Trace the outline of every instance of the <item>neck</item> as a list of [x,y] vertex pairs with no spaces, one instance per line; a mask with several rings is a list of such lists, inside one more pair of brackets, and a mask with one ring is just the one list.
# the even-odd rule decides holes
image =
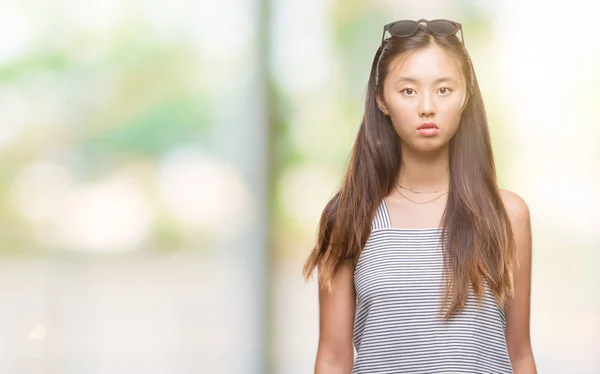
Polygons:
[[448,145],[438,150],[430,152],[416,152],[403,144],[400,170],[396,179],[398,183],[407,188],[417,191],[429,191],[439,189],[445,189],[449,187],[449,149]]

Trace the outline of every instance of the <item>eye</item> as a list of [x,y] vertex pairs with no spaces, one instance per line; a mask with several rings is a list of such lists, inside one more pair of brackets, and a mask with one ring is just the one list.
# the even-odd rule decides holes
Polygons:
[[415,93],[416,95],[416,91],[414,89],[410,88],[407,88],[400,91],[401,92],[408,96],[414,96]]
[[453,90],[451,88],[445,87],[441,87],[438,91],[440,94],[444,96],[450,94]]

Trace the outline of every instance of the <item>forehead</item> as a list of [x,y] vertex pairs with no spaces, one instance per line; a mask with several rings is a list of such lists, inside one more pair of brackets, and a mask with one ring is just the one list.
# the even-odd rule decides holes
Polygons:
[[437,45],[433,45],[424,49],[408,52],[397,57],[391,62],[389,75],[390,81],[395,82],[398,77],[409,77],[422,82],[434,81],[441,77],[450,77],[459,82],[463,80],[458,61],[449,53]]

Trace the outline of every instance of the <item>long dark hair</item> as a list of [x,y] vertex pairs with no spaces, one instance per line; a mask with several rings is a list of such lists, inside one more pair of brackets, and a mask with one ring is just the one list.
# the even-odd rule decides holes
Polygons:
[[467,51],[456,36],[436,36],[422,27],[415,35],[402,38],[388,37],[377,51],[372,64],[363,117],[342,184],[323,210],[319,223],[317,241],[304,266],[303,273],[307,280],[317,266],[320,286],[332,290],[335,277],[343,264],[348,263],[355,267],[362,249],[367,242],[376,211],[383,198],[391,192],[401,164],[401,142],[388,117],[384,116],[377,106],[376,98],[389,72],[391,62],[400,55],[436,44],[456,58],[468,87],[468,97],[458,128],[449,145],[450,186],[443,221],[443,242],[445,265],[445,296],[442,305],[447,319],[462,310],[468,298],[470,286],[481,302],[486,282],[499,305],[504,307],[514,292],[513,278],[516,266],[515,246],[509,218],[499,192],[490,138],[483,100]]

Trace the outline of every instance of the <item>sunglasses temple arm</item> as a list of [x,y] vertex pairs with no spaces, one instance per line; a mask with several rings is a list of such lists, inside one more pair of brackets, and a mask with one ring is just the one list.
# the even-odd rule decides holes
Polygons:
[[461,26],[459,30],[460,30],[461,37],[463,44],[464,45],[465,45],[463,31],[462,32],[462,28]]
[[381,45],[383,45],[385,33],[386,31],[385,27],[382,34]]

